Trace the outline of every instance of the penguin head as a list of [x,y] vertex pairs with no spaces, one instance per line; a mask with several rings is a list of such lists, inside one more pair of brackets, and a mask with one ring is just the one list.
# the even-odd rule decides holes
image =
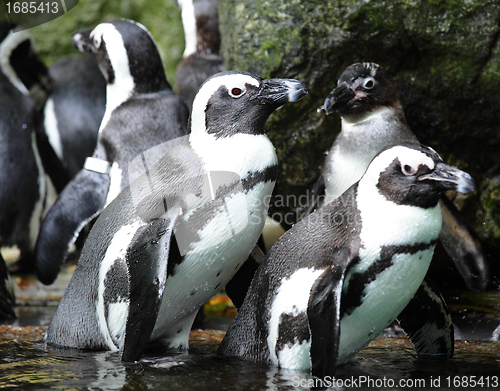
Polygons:
[[436,206],[440,196],[443,192],[450,190],[466,193],[474,191],[475,187],[474,181],[468,173],[462,171],[455,167],[445,164],[438,154],[431,148],[418,144],[404,144],[387,148],[377,155],[372,161],[360,182],[370,183],[376,187],[379,193],[388,200],[400,205],[406,205],[427,208]]
[[109,85],[128,85],[134,92],[141,93],[155,92],[166,89],[171,89],[165,75],[163,65],[155,41],[147,29],[139,23],[123,19],[120,19],[100,24],[92,30],[86,29],[79,30],[72,35],[72,43],[79,51],[95,53],[99,67]]
[[205,81],[200,88],[193,102],[191,117],[191,135],[204,134],[213,135],[216,139],[229,137],[239,133],[264,134],[264,125],[270,114],[276,109],[286,103],[297,101],[307,94],[306,88],[302,82],[292,79],[270,79],[264,80],[255,75],[244,72],[229,71],[216,74]]
[[401,105],[398,97],[397,90],[394,84],[382,67],[374,63],[357,63],[348,67],[341,75],[338,81],[337,87],[332,90],[325,100],[324,105],[318,109],[328,114],[337,111],[342,117],[357,116],[362,116],[383,107],[392,107],[401,110]]

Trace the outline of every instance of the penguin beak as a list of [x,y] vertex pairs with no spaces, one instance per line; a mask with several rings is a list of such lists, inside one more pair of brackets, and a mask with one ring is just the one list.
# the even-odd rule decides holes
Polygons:
[[346,82],[341,82],[337,87],[332,90],[325,100],[324,105],[317,109],[318,112],[323,112],[327,115],[340,109],[343,107],[355,97],[355,92],[350,88]]
[[92,29],[82,29],[75,32],[71,37],[71,41],[74,47],[78,50],[83,53],[85,52],[90,53],[96,53],[97,51],[92,42],[90,35]]
[[433,172],[423,175],[418,178],[419,181],[434,181],[438,187],[444,191],[453,190],[463,193],[473,192],[475,189],[475,183],[471,176],[467,173],[458,169],[458,168],[448,165],[442,162],[438,162]]
[[293,79],[267,79],[262,81],[258,96],[277,108],[288,102],[295,102],[299,100],[307,94],[306,86],[300,81]]

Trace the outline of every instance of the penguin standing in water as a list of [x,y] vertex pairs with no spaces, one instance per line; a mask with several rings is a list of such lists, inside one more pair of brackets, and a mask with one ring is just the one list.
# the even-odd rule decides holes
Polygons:
[[310,370],[317,377],[333,376],[338,365],[344,364],[371,341],[400,314],[418,290],[427,272],[442,225],[441,209],[438,202],[443,191],[452,190],[466,193],[474,190],[474,183],[469,175],[444,163],[432,149],[416,144],[406,144],[388,148],[375,157],[361,179],[338,198],[303,219],[284,234],[272,248],[257,271],[243,304],[219,347],[219,353],[228,356],[238,356],[291,369]]
[[244,72],[225,72],[209,78],[201,87],[194,100],[190,123],[190,133],[181,144],[169,152],[114,199],[100,215],[89,234],[73,276],[48,330],[46,339],[49,344],[76,348],[120,351],[123,362],[138,360],[150,340],[160,339],[170,348],[187,348],[190,328],[198,309],[228,282],[247,258],[261,233],[268,207],[267,201],[273,190],[277,173],[277,159],[274,147],[264,133],[264,124],[271,113],[283,104],[301,99],[307,93],[302,82],[289,79],[263,79]]
[[[129,20],[117,20],[99,25],[93,30],[81,30],[72,37],[73,44],[81,50],[93,53],[107,83],[106,92],[106,109],[99,131],[97,144],[93,156],[86,159],[84,167],[65,188],[43,222],[36,247],[37,276],[45,284],[50,284],[55,280],[71,246],[82,229],[134,179],[144,172],[172,147],[172,141],[186,134],[188,111],[181,98],[173,93],[164,73],[163,65],[153,38],[144,26]],[[139,164],[130,164],[139,158]]]
[[[320,110],[327,114],[337,111],[342,118],[342,128],[326,158],[320,181],[324,181],[325,204],[334,200],[362,176],[373,157],[385,147],[405,142],[415,142],[416,138],[406,123],[402,107],[394,84],[382,67],[373,63],[358,63],[350,66],[341,74],[336,88],[329,94]],[[468,225],[449,199],[444,194],[440,200],[443,216],[443,227],[440,238],[441,242],[470,289],[474,291],[483,291],[488,283],[489,268],[481,244],[473,230]]]
[[218,18],[217,0],[176,0],[181,10],[182,23],[185,37],[185,49],[182,60],[177,67],[176,72],[175,90],[184,100],[190,110],[195,96],[201,84],[209,77],[222,71],[223,60],[219,53],[220,47],[220,36]]

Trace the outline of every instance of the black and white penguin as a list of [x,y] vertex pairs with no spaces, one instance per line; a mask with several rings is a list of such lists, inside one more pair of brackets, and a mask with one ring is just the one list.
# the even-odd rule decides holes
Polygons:
[[[186,134],[188,111],[181,98],[173,93],[165,75],[162,62],[153,38],[144,26],[129,20],[117,20],[99,25],[93,30],[81,30],[72,37],[74,46],[95,54],[100,69],[106,80],[106,110],[99,129],[97,145],[92,157],[86,159],[84,167],[64,189],[43,222],[36,246],[37,277],[45,284],[50,284],[55,280],[72,244],[82,229],[134,179],[147,170],[146,166],[152,166],[173,144],[169,142]],[[148,157],[143,157],[148,150]]]
[[[350,66],[341,74],[336,88],[329,94],[320,110],[326,113],[339,112],[342,122],[342,128],[326,158],[321,178],[324,182],[325,203],[331,202],[362,176],[373,157],[385,147],[405,142],[415,142],[416,138],[407,124],[395,85],[381,66],[373,63],[358,63]],[[489,268],[481,244],[473,230],[466,222],[448,198],[443,195],[440,201],[443,212],[443,228],[440,238],[441,242],[470,289],[477,291],[484,290],[488,283]]]
[[0,246],[18,246],[21,256],[16,266],[18,271],[34,269],[33,252],[42,217],[46,213],[48,201],[51,197],[55,198],[55,191],[43,168],[37,143],[37,135],[40,131],[40,117],[35,102],[30,96],[33,85],[31,76],[19,70],[18,64],[23,64],[20,69],[32,68],[34,74],[40,73],[42,80],[44,74],[37,57],[33,55],[31,36],[25,31],[15,32],[10,29],[10,25],[4,21],[0,21],[0,137],[2,141],[0,145]]
[[17,27],[6,36],[0,55],[2,69],[14,86],[33,100],[43,122],[37,134],[37,142],[44,169],[58,193],[83,166],[85,158],[92,155],[96,145],[97,133],[105,109],[105,88],[106,84],[93,55],[89,55],[59,60],[48,69],[38,56],[31,35],[27,31]]
[[175,91],[184,99],[190,110],[194,98],[201,84],[209,77],[222,71],[223,60],[219,53],[220,47],[220,37],[218,15],[217,0],[176,0],[181,12],[182,23],[185,37],[185,48],[182,59],[176,70]]
[[49,344],[76,348],[120,351],[123,362],[139,359],[150,340],[162,339],[168,347],[187,348],[190,328],[198,309],[228,282],[247,258],[261,233],[268,207],[268,199],[274,187],[277,173],[277,159],[274,147],[264,133],[264,124],[271,113],[283,104],[296,101],[306,94],[304,84],[292,79],[263,79],[245,72],[225,72],[213,76],[202,85],[193,103],[189,134],[182,143],[163,156],[149,171],[138,178],[107,206],[96,221],[86,241],[74,274],[49,328],[46,339]]
[[375,157],[361,179],[338,198],[303,219],[284,234],[273,247],[257,271],[245,300],[219,348],[219,353],[228,356],[236,356],[298,370],[310,370],[317,377],[333,376],[337,366],[347,362],[397,318],[418,290],[427,272],[441,228],[442,218],[438,201],[441,194],[449,189],[467,193],[475,189],[470,176],[454,167],[446,165],[432,149],[416,144],[407,144],[386,149]]
[[52,91],[43,109],[44,119],[44,130],[52,147],[67,173],[68,182],[83,168],[85,159],[93,154],[96,146],[98,131],[105,111],[106,101],[106,82],[97,64],[96,55],[85,53],[79,56],[60,59],[49,67],[49,72],[53,85]]

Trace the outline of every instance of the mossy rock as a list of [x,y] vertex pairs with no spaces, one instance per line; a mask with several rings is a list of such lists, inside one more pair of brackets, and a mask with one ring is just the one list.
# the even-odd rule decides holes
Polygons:
[[474,0],[465,2],[458,0],[396,0],[376,1],[354,0],[320,1],[242,0],[219,0],[220,26],[222,37],[222,53],[227,68],[245,70],[267,77],[288,77],[300,79],[308,86],[309,94],[300,102],[286,105],[273,115],[267,125],[269,135],[278,151],[280,172],[274,195],[279,204],[271,202],[271,212],[277,217],[296,215],[293,203],[283,206],[281,201],[287,197],[305,195],[319,174],[325,155],[341,128],[337,115],[326,117],[315,112],[334,86],[339,75],[351,63],[363,61],[377,62],[386,69],[396,82],[409,124],[422,142],[435,148],[446,161],[468,171],[476,180],[478,192],[462,201],[467,218],[488,245],[500,249],[500,236],[498,218],[488,205],[498,202],[497,185],[493,188],[490,179],[500,174],[500,124],[498,112],[500,105],[500,3],[492,1]]

